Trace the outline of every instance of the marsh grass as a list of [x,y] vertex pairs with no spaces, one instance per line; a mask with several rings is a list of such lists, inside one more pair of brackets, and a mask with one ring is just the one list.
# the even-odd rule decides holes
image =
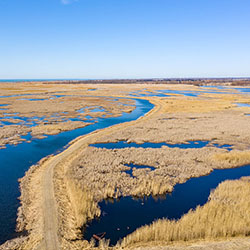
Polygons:
[[100,216],[101,212],[100,209],[91,192],[85,187],[80,186],[80,184],[77,184],[70,179],[68,179],[67,182],[67,188],[69,196],[74,212],[76,220],[76,226],[79,228],[89,220],[94,218],[96,216]]
[[168,192],[172,192],[173,188],[171,185],[165,182],[165,184],[163,181],[151,180],[143,179],[143,180],[137,183],[137,187],[132,191],[132,195],[135,196],[146,196],[153,195],[153,196],[165,194]]
[[233,151],[226,153],[216,154],[214,155],[214,159],[220,162],[230,165],[239,166],[243,165],[250,164],[250,152],[249,150],[247,151]]
[[240,180],[232,181],[226,181],[222,183],[210,194],[209,201],[202,207],[198,206],[195,210],[191,210],[179,220],[175,220],[161,219],[154,222],[150,225],[145,226],[138,229],[133,233],[124,238],[121,244],[121,246],[126,248],[132,246],[152,242],[169,243],[173,242],[206,239],[224,238],[242,236],[250,236],[250,177],[246,178],[241,178]]

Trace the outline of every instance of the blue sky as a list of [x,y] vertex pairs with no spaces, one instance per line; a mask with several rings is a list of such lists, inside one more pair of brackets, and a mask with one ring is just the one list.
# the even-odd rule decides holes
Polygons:
[[191,77],[250,76],[250,0],[77,0],[0,0],[0,79],[27,78],[135,78],[158,77]]

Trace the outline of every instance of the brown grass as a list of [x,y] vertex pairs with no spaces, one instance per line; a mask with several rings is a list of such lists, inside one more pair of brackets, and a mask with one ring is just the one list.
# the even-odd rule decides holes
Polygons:
[[[169,98],[165,99],[165,103],[167,104],[165,107],[165,111],[169,113],[187,112],[192,113],[204,113],[208,112],[221,111],[229,109],[234,109],[239,107],[233,103],[238,102],[245,102],[249,101],[244,96],[237,94],[238,95],[232,94],[208,94],[204,93],[203,95],[204,99],[201,98],[185,97],[180,96],[182,97]],[[205,99],[207,97],[209,99]]]
[[[152,180],[143,179],[143,180],[137,183],[137,187],[132,191],[132,195],[135,196],[148,196],[152,194],[153,196],[155,195],[159,195],[164,194],[168,192],[172,192],[173,188],[170,184],[162,181]],[[146,176],[145,177],[146,179]]]
[[239,166],[243,165],[250,164],[250,152],[249,150],[247,151],[233,151],[226,153],[215,154],[214,157],[215,160],[223,163],[228,165]]
[[124,238],[121,244],[123,248],[144,243],[155,242],[168,243],[173,242],[205,239],[226,238],[240,236],[250,236],[250,177],[234,181],[226,181],[222,183],[210,194],[209,201],[202,207],[198,206],[195,210],[191,210],[179,220],[172,220],[162,219],[154,222],[150,225],[139,228],[135,232]]
[[72,180],[68,179],[67,180],[67,189],[70,199],[74,212],[76,220],[77,227],[79,228],[89,220],[94,218],[96,216],[100,216],[101,212],[96,201],[94,199],[92,194],[87,188],[83,187],[82,188],[79,184],[75,184]]

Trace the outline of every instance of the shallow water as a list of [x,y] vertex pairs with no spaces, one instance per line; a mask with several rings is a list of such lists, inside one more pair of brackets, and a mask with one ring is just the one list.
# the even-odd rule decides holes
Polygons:
[[215,90],[208,90],[206,85],[199,90],[190,91],[188,90],[171,90],[169,89],[155,90],[152,92],[144,90],[146,89],[135,91],[130,93],[130,96],[145,97],[167,97],[172,96],[169,94],[174,94],[192,97],[197,97],[202,94],[227,94],[231,92],[222,91],[220,90],[225,90],[227,89],[215,86],[213,86]]
[[200,94],[194,91],[187,91],[169,90],[156,90],[153,92],[142,90],[138,90],[140,91],[135,91],[130,93],[130,96],[143,97],[168,97],[172,96],[168,94],[178,94],[186,96],[191,96],[196,97]]
[[123,198],[110,201],[104,201],[99,204],[102,212],[101,217],[92,221],[86,228],[83,228],[84,238],[90,240],[93,234],[97,234],[102,232],[106,232],[106,238],[111,240],[111,244],[115,244],[119,239],[133,232],[137,228],[150,223],[159,218],[178,219],[190,210],[195,208],[199,205],[203,205],[206,203],[211,190],[217,187],[219,183],[228,179],[238,179],[243,176],[250,176],[250,165],[242,167],[231,169],[214,170],[211,174],[197,178],[193,178],[182,184],[178,184],[174,187],[174,191],[170,194],[156,198],[151,196],[143,199],[136,199],[132,197],[123,197]]
[[144,169],[151,170],[151,171],[155,170],[155,168],[150,166],[142,165],[129,164],[125,164],[125,166],[127,166],[131,168],[128,170],[123,171],[126,172],[128,174],[132,177],[133,177],[133,168],[140,169]]
[[[28,117],[18,116],[18,113],[3,113],[3,117],[0,117],[0,121],[3,125],[0,126],[9,125],[23,125],[28,127],[32,127],[41,124],[39,123],[44,123],[48,122],[48,118],[45,116],[34,116]],[[67,114],[67,112],[63,112],[59,113],[55,113],[49,118],[53,118],[56,120],[61,120],[65,122],[68,121],[76,121],[93,122],[94,118],[90,116],[82,117],[79,115],[73,118],[69,117],[64,117],[63,115]],[[94,108],[89,112],[104,112],[105,110],[101,108]],[[85,107],[75,111],[79,113],[80,114],[84,114],[86,109],[86,107]],[[20,122],[2,121],[5,119],[16,119],[20,120]],[[0,110],[5,110],[5,108],[0,108]]]
[[[129,113],[123,113],[121,117],[102,118],[98,118],[96,123],[83,128],[78,129],[61,133],[57,135],[51,135],[44,139],[34,139],[29,143],[25,142],[15,146],[9,145],[4,149],[0,150],[0,211],[0,244],[15,236],[16,217],[17,209],[19,205],[18,197],[20,196],[19,186],[17,179],[23,177],[28,168],[37,162],[42,158],[48,155],[57,153],[62,150],[69,142],[77,137],[91,132],[95,130],[100,129],[120,123],[137,119],[145,114],[154,107],[152,104],[145,100],[136,100],[136,109]],[[25,138],[30,139],[30,135],[25,136]]]
[[250,94],[250,88],[249,87],[247,88],[234,88],[236,89],[240,92],[242,93],[249,94]]
[[[207,146],[210,142],[208,141],[189,141],[186,143],[171,144],[163,142],[159,143],[146,142],[144,143],[138,144],[133,142],[129,143],[125,141],[117,141],[119,142],[109,143],[100,143],[92,144],[88,145],[91,146],[99,148],[111,149],[130,148],[134,147],[137,148],[161,148],[162,146],[166,146],[172,148],[184,148],[182,149],[189,148],[202,148]],[[224,148],[230,150],[230,149],[232,146],[227,144],[223,145],[215,144],[211,144],[211,146],[214,146],[220,148]]]
[[244,103],[236,103],[238,107],[250,107],[250,104]]
[[17,100],[22,100],[35,101],[40,101],[49,100],[49,98],[22,98]]

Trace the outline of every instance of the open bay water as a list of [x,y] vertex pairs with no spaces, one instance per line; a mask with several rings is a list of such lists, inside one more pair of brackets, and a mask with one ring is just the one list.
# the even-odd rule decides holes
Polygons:
[[9,145],[4,149],[0,149],[0,226],[0,244],[1,244],[17,235],[15,232],[17,213],[17,209],[20,204],[18,198],[20,195],[18,179],[24,176],[25,172],[29,169],[30,166],[36,163],[45,156],[58,153],[64,149],[69,142],[77,137],[91,132],[100,129],[124,122],[135,120],[149,112],[154,106],[153,104],[146,100],[135,99],[136,101],[136,109],[129,113],[123,113],[120,117],[98,118],[97,122],[86,127],[60,133],[56,135],[51,135],[44,139],[34,139],[29,143],[25,142],[17,145]]

